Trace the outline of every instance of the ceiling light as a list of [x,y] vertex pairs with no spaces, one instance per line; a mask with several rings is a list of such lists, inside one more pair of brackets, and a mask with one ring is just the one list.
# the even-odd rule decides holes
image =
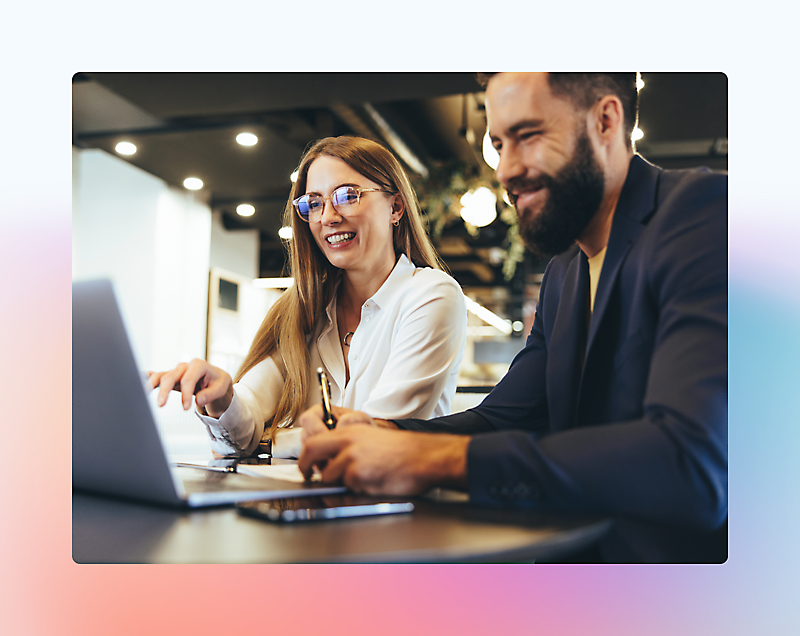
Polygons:
[[482,145],[483,157],[486,163],[494,170],[496,170],[499,164],[499,154],[492,144],[488,129],[484,136]]
[[255,287],[269,289],[285,289],[289,287],[294,283],[294,279],[290,277],[285,277],[281,278],[261,278],[252,280]]
[[118,143],[115,147],[115,151],[120,154],[125,155],[133,155],[137,150],[136,146],[132,143],[123,141]]
[[238,215],[246,217],[254,215],[255,210],[254,206],[250,204],[239,204],[236,209]]
[[641,89],[645,86],[645,82],[642,80],[641,75],[640,73],[637,73],[636,85],[637,91],[641,91]]
[[632,132],[631,138],[634,142],[635,141],[642,139],[644,135],[643,131],[639,128],[635,127]]
[[463,219],[467,222],[478,227],[483,227],[489,225],[497,217],[496,206],[497,197],[489,188],[481,187],[473,192],[468,192],[462,196],[460,201],[463,206],[460,213]]
[[515,333],[516,332],[520,332],[523,330],[524,326],[523,322],[518,320],[512,323],[512,327]]
[[203,181],[198,178],[191,177],[184,180],[183,184],[185,188],[192,190],[199,190],[204,186]]
[[291,173],[290,178],[291,182],[294,183],[297,181],[299,175],[299,171],[297,170],[295,170],[295,171]]
[[240,145],[248,146],[252,146],[257,144],[258,140],[257,136],[251,133],[245,132],[237,135],[236,140]]
[[287,240],[291,240],[293,236],[293,231],[292,227],[288,226],[284,226],[279,229],[278,234],[281,239]]

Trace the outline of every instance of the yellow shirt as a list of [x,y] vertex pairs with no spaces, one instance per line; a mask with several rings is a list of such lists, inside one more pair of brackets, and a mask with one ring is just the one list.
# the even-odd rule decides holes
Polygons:
[[598,254],[588,259],[590,280],[590,312],[594,311],[593,310],[599,279],[607,248],[605,246]]

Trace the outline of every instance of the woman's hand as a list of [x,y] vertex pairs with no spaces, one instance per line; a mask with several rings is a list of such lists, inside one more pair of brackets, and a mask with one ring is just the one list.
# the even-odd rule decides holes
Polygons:
[[195,359],[188,363],[181,363],[171,370],[166,372],[149,372],[149,386],[154,389],[159,387],[157,402],[158,406],[164,406],[171,390],[180,391],[184,410],[188,410],[191,406],[193,394],[198,408],[205,407],[206,413],[212,417],[219,418],[230,405],[233,397],[233,382],[231,376],[223,370],[210,364],[205,360]]

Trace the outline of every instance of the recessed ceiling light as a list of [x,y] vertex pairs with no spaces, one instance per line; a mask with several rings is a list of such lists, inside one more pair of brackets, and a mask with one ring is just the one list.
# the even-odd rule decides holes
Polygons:
[[125,155],[133,155],[137,150],[136,146],[132,143],[123,141],[118,143],[115,147],[115,151],[120,154]]
[[185,188],[192,190],[199,190],[204,186],[203,181],[198,178],[191,177],[184,180],[183,184]]
[[644,135],[644,133],[640,128],[636,127],[635,127],[632,132],[632,133],[631,137],[633,141],[636,141],[642,139]]
[[293,237],[293,232],[292,227],[288,226],[284,226],[279,229],[278,234],[281,239],[287,240],[291,240]]
[[236,140],[240,145],[248,146],[252,146],[257,144],[258,140],[257,136],[251,133],[245,132],[237,135]]
[[254,206],[250,204],[241,204],[237,206],[236,211],[240,216],[251,216],[254,214],[255,210]]

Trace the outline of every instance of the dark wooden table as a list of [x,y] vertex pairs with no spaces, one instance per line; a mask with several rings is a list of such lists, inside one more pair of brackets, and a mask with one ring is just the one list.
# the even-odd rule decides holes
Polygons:
[[483,508],[470,505],[466,495],[449,491],[434,491],[430,496],[411,499],[417,509],[408,514],[287,524],[262,521],[242,516],[232,507],[184,511],[78,493],[73,494],[73,559],[79,563],[529,563],[537,561],[555,562],[596,542],[610,526],[610,520],[592,516],[560,513]]

